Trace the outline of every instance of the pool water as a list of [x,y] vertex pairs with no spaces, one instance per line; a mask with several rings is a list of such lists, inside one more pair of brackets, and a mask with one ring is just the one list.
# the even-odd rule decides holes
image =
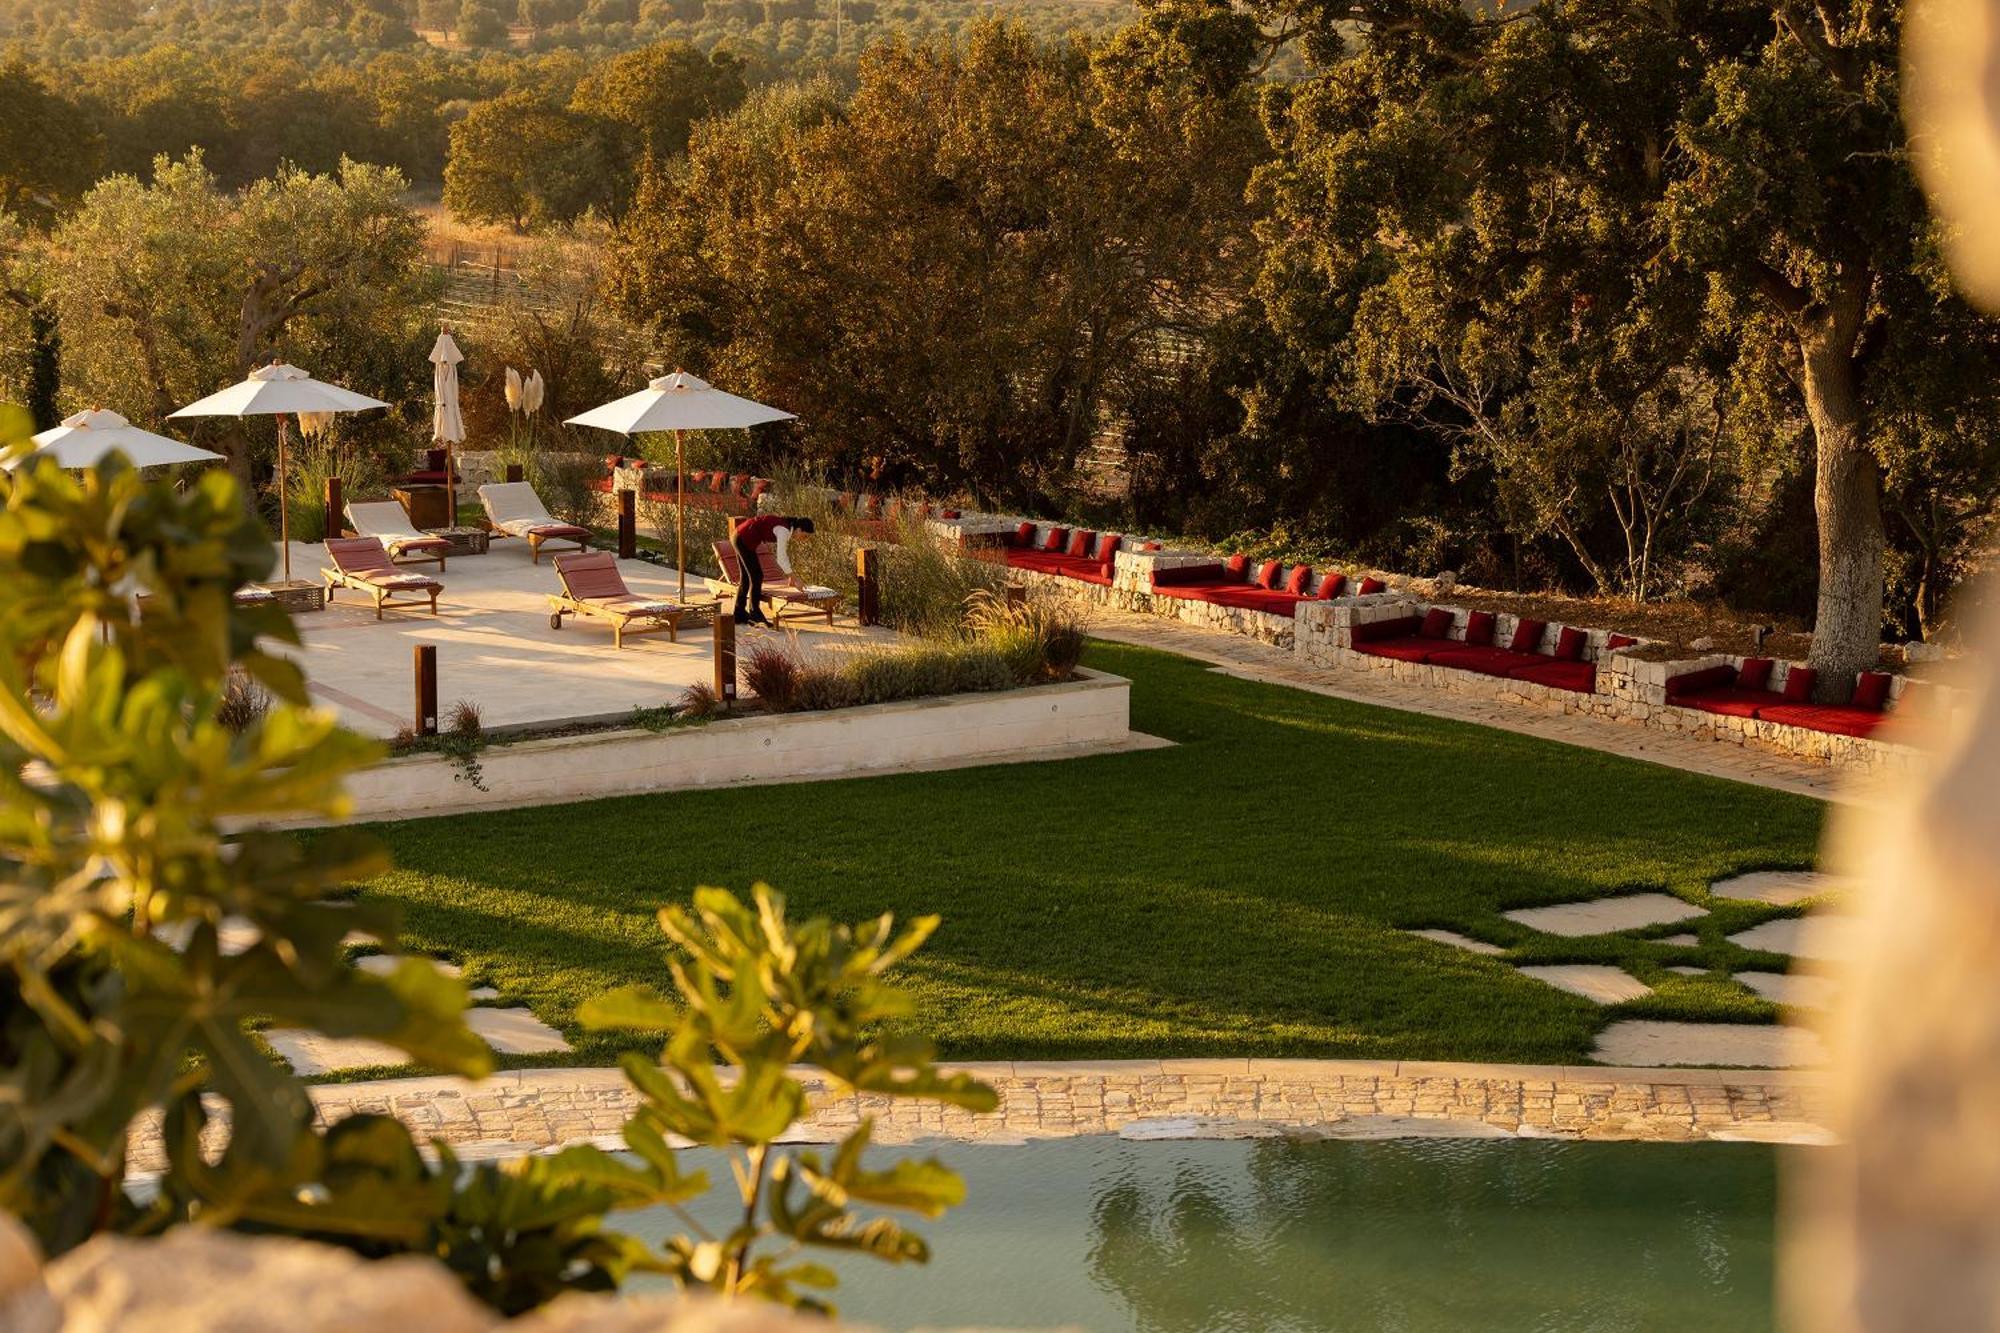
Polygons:
[[[1313,1330],[1598,1330],[1698,1328],[1707,1333],[1772,1326],[1776,1155],[1770,1147],[1456,1139],[1348,1141],[1263,1140],[1134,1142],[1099,1136],[1006,1147],[957,1144],[873,1150],[881,1156],[938,1154],[967,1178],[968,1202],[939,1221],[918,1225],[934,1249],[930,1265],[894,1267],[848,1257],[834,1261],[842,1317],[892,1330],[969,1325],[1168,1333],[1306,1333]],[[621,1217],[621,1229],[658,1236],[672,1223],[664,1214]],[[715,1203],[732,1192],[726,1165],[708,1159]]]

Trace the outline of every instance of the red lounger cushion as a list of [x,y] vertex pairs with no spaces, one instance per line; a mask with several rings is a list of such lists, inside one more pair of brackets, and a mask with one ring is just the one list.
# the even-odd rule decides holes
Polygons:
[[1311,566],[1299,565],[1292,568],[1285,582],[1284,591],[1296,597],[1303,597],[1307,595],[1312,574]]
[[1321,582],[1317,595],[1322,600],[1330,600],[1341,596],[1347,582],[1346,576],[1336,571],[1329,571]]
[[1354,650],[1365,654],[1406,661],[1421,663],[1428,661],[1440,648],[1436,641],[1414,636],[1405,636],[1396,638],[1354,643]]
[[1544,657],[1532,664],[1518,668],[1509,673],[1509,678],[1560,689],[1586,693],[1595,692],[1595,663],[1554,659]]
[[1737,670],[1733,667],[1723,664],[1681,674],[1668,679],[1664,688],[1668,701],[1681,701],[1687,696],[1711,690],[1727,688],[1737,683]]
[[1518,622],[1513,636],[1508,646],[1512,651],[1520,653],[1538,653],[1548,622],[1530,618],[1522,618]]
[[1497,619],[1493,613],[1484,611],[1473,611],[1468,614],[1464,643],[1473,646],[1492,646],[1494,639]]
[[1419,630],[1419,637],[1432,640],[1447,640],[1455,617],[1449,609],[1434,607],[1425,612]]
[[1521,655],[1494,646],[1448,642],[1436,646],[1426,660],[1431,665],[1469,671],[1492,676],[1505,677],[1524,666]]
[[1676,697],[1676,702],[1683,706],[1717,714],[1749,718],[1757,717],[1762,710],[1780,703],[1782,697],[1773,692],[1760,689],[1745,689],[1739,686],[1725,686]]
[[1774,663],[1773,659],[1752,657],[1744,659],[1737,671],[1736,684],[1746,690],[1768,691]]
[[1888,698],[1891,678],[1887,672],[1862,672],[1859,677],[1849,706],[1863,710],[1881,712],[1885,706]]
[[1553,655],[1557,660],[1574,662],[1582,660],[1584,650],[1589,639],[1585,631],[1564,625],[1560,630]]
[[1817,669],[1795,665],[1788,668],[1784,681],[1782,693],[1787,703],[1810,703],[1817,680]]
[[1827,706],[1789,702],[1771,705],[1758,712],[1759,720],[1835,734],[1863,737],[1870,735],[1886,722],[1886,714],[1847,706]]

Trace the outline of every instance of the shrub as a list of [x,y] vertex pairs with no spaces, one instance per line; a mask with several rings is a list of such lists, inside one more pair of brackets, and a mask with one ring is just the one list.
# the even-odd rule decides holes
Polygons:
[[681,696],[679,706],[681,714],[692,719],[708,719],[722,712],[722,701],[711,686],[701,681],[686,687]]
[[335,426],[313,441],[297,443],[288,454],[287,481],[287,516],[292,540],[309,543],[322,541],[326,538],[325,509],[325,483],[334,476],[341,478],[344,498],[351,500],[386,497],[389,481],[388,472],[374,455],[361,447],[341,443]]
[[1008,660],[991,646],[983,643],[951,644],[918,644],[860,654],[846,661],[842,670],[858,704],[890,702],[903,699],[1012,688],[1018,680]]
[[1006,659],[1017,681],[1025,683],[1066,680],[1073,677],[1087,639],[1080,609],[1068,600],[1052,595],[1035,595],[1011,605],[1004,596],[982,588],[966,598],[965,622],[975,640],[989,645]]
[[227,675],[221,699],[215,710],[215,720],[232,734],[243,735],[259,725],[272,706],[272,697],[268,691],[241,669],[232,669]]
[[751,649],[745,658],[744,671],[745,684],[763,703],[766,708],[774,712],[788,712],[799,706],[800,679],[803,664],[793,647],[761,642]]
[[483,736],[483,724],[481,711],[477,705],[469,701],[461,699],[453,703],[448,710],[446,721],[446,731],[455,738],[476,740]]

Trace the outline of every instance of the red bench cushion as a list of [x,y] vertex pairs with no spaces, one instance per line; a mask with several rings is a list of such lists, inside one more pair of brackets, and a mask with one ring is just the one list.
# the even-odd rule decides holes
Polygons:
[[1372,595],[1386,590],[1386,584],[1382,581],[1371,576],[1364,576],[1360,583],[1357,594],[1363,596]]
[[1489,646],[1493,644],[1496,627],[1496,618],[1493,613],[1484,611],[1473,611],[1468,614],[1464,643],[1474,646]]
[[1788,668],[1782,690],[1785,701],[1791,703],[1810,703],[1817,680],[1817,671],[1813,668],[1795,665]]
[[1718,714],[1750,718],[1756,717],[1761,710],[1781,702],[1781,696],[1771,691],[1760,689],[1746,689],[1739,686],[1723,686],[1678,696],[1676,702],[1687,707]]
[[1508,646],[1513,651],[1523,653],[1537,653],[1547,627],[1547,622],[1530,618],[1522,618],[1517,623],[1516,629]]
[[1862,672],[1859,677],[1851,702],[1852,707],[1868,711],[1881,712],[1887,703],[1891,678],[1887,672]]
[[1071,534],[1065,554],[1072,557],[1085,557],[1089,555],[1096,539],[1097,534],[1093,530],[1077,529]]
[[1427,659],[1431,665],[1469,671],[1492,676],[1505,677],[1525,665],[1522,655],[1489,645],[1449,643],[1437,645]]
[[1763,691],[1769,689],[1769,683],[1774,664],[1773,659],[1752,657],[1744,659],[1736,673],[1736,684],[1744,689]]
[[1336,571],[1329,571],[1321,582],[1317,595],[1322,600],[1330,600],[1341,596],[1347,582],[1346,576]]
[[1419,637],[1432,640],[1447,640],[1454,618],[1452,612],[1446,608],[1434,607],[1425,612],[1419,631]]
[[1276,560],[1266,560],[1260,565],[1254,582],[1260,589],[1275,590],[1278,584],[1278,579],[1281,563]]
[[1589,638],[1585,631],[1569,626],[1564,626],[1560,629],[1553,656],[1558,660],[1572,662],[1581,661]]
[[1068,528],[1055,526],[1050,528],[1042,544],[1042,549],[1047,552],[1054,553],[1061,553],[1068,536]]
[[1818,705],[1787,702],[1768,706],[1758,713],[1759,720],[1835,734],[1864,737],[1869,735],[1886,721],[1886,715],[1880,712],[1846,706]]
[[1302,597],[1307,595],[1312,574],[1311,566],[1297,565],[1292,568],[1284,586],[1284,591],[1294,596]]
[[1590,693],[1595,689],[1595,663],[1564,660],[1542,657],[1530,665],[1519,667],[1509,673],[1509,678],[1577,692]]
[[1249,565],[1249,556],[1241,554],[1231,554],[1224,563],[1224,576],[1231,581],[1246,581]]
[[1401,637],[1354,643],[1355,650],[1369,655],[1420,663],[1427,661],[1440,648],[1436,641],[1412,635]]

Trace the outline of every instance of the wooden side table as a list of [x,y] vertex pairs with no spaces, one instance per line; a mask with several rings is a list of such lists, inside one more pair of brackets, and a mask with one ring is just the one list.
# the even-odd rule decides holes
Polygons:
[[448,491],[444,486],[412,485],[392,489],[391,494],[403,507],[413,526],[419,530],[441,529],[453,526],[454,516],[449,513]]
[[424,530],[430,535],[443,538],[450,543],[449,557],[480,555],[487,553],[491,534],[487,528],[455,526]]

